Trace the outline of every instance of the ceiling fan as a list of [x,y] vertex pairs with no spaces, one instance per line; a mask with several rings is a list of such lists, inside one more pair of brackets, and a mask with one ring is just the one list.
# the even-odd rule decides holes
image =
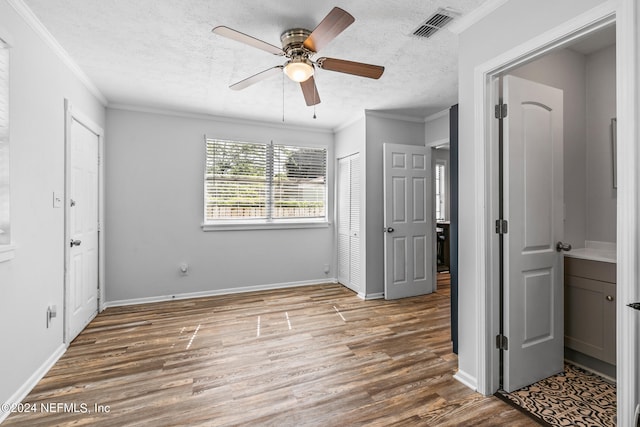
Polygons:
[[290,79],[300,84],[307,106],[319,104],[320,100],[313,75],[316,67],[322,69],[376,79],[380,78],[384,71],[384,67],[375,65],[332,58],[321,57],[313,61],[312,57],[354,22],[355,18],[347,12],[335,6],[313,31],[301,28],[295,28],[287,30],[281,34],[281,48],[248,35],[225,26],[218,26],[213,28],[212,32],[221,36],[234,40],[279,56],[283,56],[288,59],[285,63],[263,71],[231,85],[232,90],[241,90],[256,83],[284,72]]

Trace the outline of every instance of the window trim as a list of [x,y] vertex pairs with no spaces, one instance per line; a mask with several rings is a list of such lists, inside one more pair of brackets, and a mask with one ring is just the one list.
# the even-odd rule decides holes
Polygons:
[[260,222],[253,220],[237,221],[233,220],[229,220],[224,223],[202,223],[201,227],[203,231],[226,231],[249,230],[263,230],[286,229],[299,229],[322,228],[327,228],[332,224],[328,221],[303,221],[299,220],[295,221],[284,221]]
[[8,226],[9,241],[4,243],[0,243],[0,262],[8,261],[14,258],[15,254],[15,246],[13,243],[13,238],[11,232],[11,215],[10,211],[11,193],[11,181],[10,166],[11,162],[10,135],[10,126],[9,122],[10,114],[9,110],[10,106],[9,94],[10,90],[10,44],[4,34],[0,34],[0,49],[6,57],[7,66],[6,73],[3,79],[6,83],[7,97],[6,126],[6,138],[0,141],[0,149],[6,153],[2,157],[3,161],[1,162],[0,167],[4,172],[0,179],[6,179],[6,189],[0,194],[0,198],[5,199],[2,203],[6,202],[8,206],[7,218]]
[[[436,206],[434,210],[436,213],[436,221],[447,221],[447,207],[446,209],[448,195],[447,188],[447,174],[448,162],[443,159],[436,159],[435,164],[434,184],[435,188],[434,197],[434,202]],[[441,218],[437,218],[437,194],[439,194],[442,202],[441,204],[442,216]],[[443,172],[440,181],[440,190],[437,184],[438,168],[441,167]]]
[[[330,220],[329,201],[329,190],[330,178],[329,173],[330,155],[331,151],[329,146],[325,144],[314,144],[276,140],[271,140],[267,142],[258,140],[240,138],[222,138],[204,136],[204,152],[203,189],[203,206],[201,228],[203,232],[216,231],[261,230],[290,229],[303,229],[328,228],[331,224]],[[203,218],[206,218],[206,203],[205,198],[207,174],[206,166],[207,158],[207,141],[216,140],[251,144],[280,145],[297,147],[302,148],[317,148],[326,150],[325,189],[324,200],[325,214],[323,218],[300,218],[288,219],[284,218],[248,219],[244,220],[238,219],[224,219],[208,222]],[[274,182],[271,179],[270,186],[272,187]],[[274,190],[271,187],[269,191]]]

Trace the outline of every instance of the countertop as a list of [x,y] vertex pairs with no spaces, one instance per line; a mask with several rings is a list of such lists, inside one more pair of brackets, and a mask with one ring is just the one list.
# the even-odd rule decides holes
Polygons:
[[584,248],[577,248],[567,252],[564,252],[564,256],[568,257],[584,259],[603,262],[613,263],[617,263],[615,244],[611,244],[604,242],[591,242],[587,241]]

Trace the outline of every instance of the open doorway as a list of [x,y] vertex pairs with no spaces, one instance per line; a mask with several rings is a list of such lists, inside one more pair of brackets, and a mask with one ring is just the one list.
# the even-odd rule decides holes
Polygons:
[[615,143],[613,136],[616,113],[616,52],[615,25],[613,24],[560,49],[513,70],[509,74],[561,89],[564,95],[564,153],[563,170],[564,192],[564,234],[561,241],[572,246],[572,250],[564,251],[564,313],[565,359],[615,381],[615,283],[617,192],[615,177]]
[[[461,105],[473,106],[473,114],[467,110],[466,119],[465,138],[473,138],[471,154],[466,157],[468,164],[473,164],[474,185],[466,188],[463,194],[474,202],[465,204],[474,216],[469,223],[476,239],[468,239],[474,253],[461,258],[465,261],[464,277],[468,279],[475,274],[476,293],[461,301],[461,306],[473,308],[472,321],[465,331],[465,336],[477,335],[476,351],[461,352],[461,368],[456,378],[475,387],[484,394],[492,394],[498,389],[499,365],[496,337],[499,333],[497,275],[498,265],[497,250],[494,244],[497,197],[494,190],[496,177],[494,127],[493,76],[566,45],[577,38],[601,29],[616,21],[617,163],[617,261],[616,265],[617,295],[616,311],[617,339],[617,422],[621,425],[635,425],[640,407],[638,396],[638,314],[633,308],[633,302],[638,300],[638,273],[637,268],[638,246],[638,130],[637,125],[638,103],[638,51],[637,26],[639,9],[636,1],[623,0],[619,2],[605,2],[555,26],[550,25],[540,32],[523,32],[529,38],[515,40],[478,58],[470,57],[470,64],[475,64],[473,71],[461,72],[471,84],[464,87],[465,102]],[[496,15],[494,21],[486,20],[487,28],[500,28],[495,22],[506,19],[506,15]],[[468,47],[477,47],[479,43],[469,43]],[[479,38],[480,43],[486,43],[485,38]]]
[[[615,419],[615,378],[616,374],[615,339],[616,188],[614,164],[615,148],[612,129],[616,114],[615,26],[612,24],[571,44],[503,74],[500,86],[501,99],[508,107],[504,113],[501,149],[503,218],[508,218],[511,231],[503,233],[503,300],[502,333],[506,343],[502,351],[501,388],[518,404],[535,412],[540,407],[550,408],[554,414],[563,414],[579,408],[598,414],[592,422],[607,425]],[[587,400],[574,389],[585,386],[594,391]],[[558,388],[563,389],[564,400],[553,400]],[[512,347],[507,350],[507,337]]]
[[[615,284],[617,200],[615,158],[616,78],[616,66],[615,23],[611,20],[588,33],[523,64],[507,67],[492,76],[496,80],[495,95],[503,95],[497,81],[505,76],[515,76],[561,89],[564,95],[563,139],[564,143],[562,218],[562,236],[554,238],[566,248],[571,244],[573,250],[560,257],[559,269],[566,268],[557,283],[564,284],[562,311],[546,319],[556,323],[563,322],[564,346],[560,348],[562,358],[614,382],[616,377],[615,337],[616,333],[616,307]],[[540,271],[536,269],[532,287],[543,289]],[[504,278],[504,287],[508,295],[513,280],[513,276]],[[494,179],[497,185],[510,186],[508,175],[504,184],[501,176]],[[501,355],[508,351],[506,342],[500,339]],[[510,263],[508,254],[504,266],[496,269],[507,271]],[[500,370],[509,369],[501,358]],[[509,113],[519,114],[518,109],[509,107]],[[494,152],[499,156],[501,147]],[[613,406],[613,418],[615,414],[615,400]],[[520,232],[510,227],[510,232]],[[504,379],[500,375],[500,387]],[[499,335],[504,338],[502,328]],[[505,312],[509,309],[506,301]]]

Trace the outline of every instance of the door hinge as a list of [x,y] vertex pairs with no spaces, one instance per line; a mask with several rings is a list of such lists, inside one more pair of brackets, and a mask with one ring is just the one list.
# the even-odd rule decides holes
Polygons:
[[508,350],[508,338],[505,336],[500,334],[496,336],[496,348],[500,350]]
[[495,118],[498,119],[502,119],[506,117],[508,113],[508,109],[507,104],[500,103],[495,106]]
[[508,232],[508,221],[503,219],[497,219],[495,223],[495,232],[498,234],[507,234]]

